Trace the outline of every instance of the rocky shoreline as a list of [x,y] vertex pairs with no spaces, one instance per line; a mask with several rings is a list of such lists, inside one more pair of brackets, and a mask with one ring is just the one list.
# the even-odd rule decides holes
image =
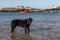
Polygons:
[[15,8],[12,7],[2,8],[1,7],[0,12],[19,12],[24,10],[28,10],[29,11],[30,10],[32,12],[60,12],[60,8],[56,8],[46,9],[41,10],[43,9],[39,9],[28,7],[26,7],[26,8],[22,6],[20,8],[19,6]]

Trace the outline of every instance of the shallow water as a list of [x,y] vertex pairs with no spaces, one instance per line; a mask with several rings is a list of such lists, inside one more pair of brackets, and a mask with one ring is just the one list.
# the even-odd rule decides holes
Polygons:
[[[60,40],[60,13],[56,13],[56,12],[54,13],[50,12],[52,13],[46,12],[34,12],[30,14],[21,14],[18,12],[0,12],[0,40]],[[24,28],[18,27],[16,27],[15,32],[12,33],[10,32],[11,28],[11,21],[14,19],[25,19],[30,17],[33,18],[33,21],[31,25],[30,26],[30,33],[28,34],[29,33],[25,34],[24,33]]]

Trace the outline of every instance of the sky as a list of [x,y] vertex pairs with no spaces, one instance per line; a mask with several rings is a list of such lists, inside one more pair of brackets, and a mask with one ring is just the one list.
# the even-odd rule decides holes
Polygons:
[[7,7],[14,7],[19,6],[23,6],[27,7],[28,5],[28,7],[39,8],[43,9],[48,8],[49,8],[56,5],[56,6],[60,6],[60,0],[0,0],[0,8]]

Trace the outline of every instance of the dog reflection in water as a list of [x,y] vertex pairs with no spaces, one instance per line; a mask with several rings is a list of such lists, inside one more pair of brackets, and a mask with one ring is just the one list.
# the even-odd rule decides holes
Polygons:
[[21,32],[22,33],[12,32],[11,33],[11,40],[36,40],[38,38],[35,38],[29,35],[29,33],[25,33],[25,34]]
[[28,32],[29,34],[29,28],[32,21],[32,18],[28,18],[23,20],[20,19],[16,19],[11,21],[11,32],[13,32],[15,30],[16,26],[22,26],[20,27],[25,28],[25,33],[27,33]]

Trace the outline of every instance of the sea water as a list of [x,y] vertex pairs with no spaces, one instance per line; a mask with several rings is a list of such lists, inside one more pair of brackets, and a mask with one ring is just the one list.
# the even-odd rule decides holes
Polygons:
[[[40,39],[42,40],[45,39],[46,40],[47,39],[47,40],[50,39],[51,40],[51,39],[55,39],[56,38],[56,39],[59,39],[60,38],[60,36],[59,36],[60,34],[59,33],[60,33],[60,12],[32,12],[32,13],[23,14],[19,12],[0,12],[0,38],[2,40],[2,39],[5,39],[8,40],[8,39],[11,40],[11,37],[10,37],[10,31],[11,31],[11,21],[15,19],[27,19],[27,18],[32,18],[33,19],[32,24],[30,25],[30,36],[34,37],[40,40]],[[19,32],[19,33],[24,33],[24,29],[20,27],[17,27],[15,30],[17,33]],[[53,35],[53,36],[52,36]],[[50,37],[51,36],[51,37]],[[52,38],[51,38],[52,37]],[[17,39],[18,39],[18,38]]]

